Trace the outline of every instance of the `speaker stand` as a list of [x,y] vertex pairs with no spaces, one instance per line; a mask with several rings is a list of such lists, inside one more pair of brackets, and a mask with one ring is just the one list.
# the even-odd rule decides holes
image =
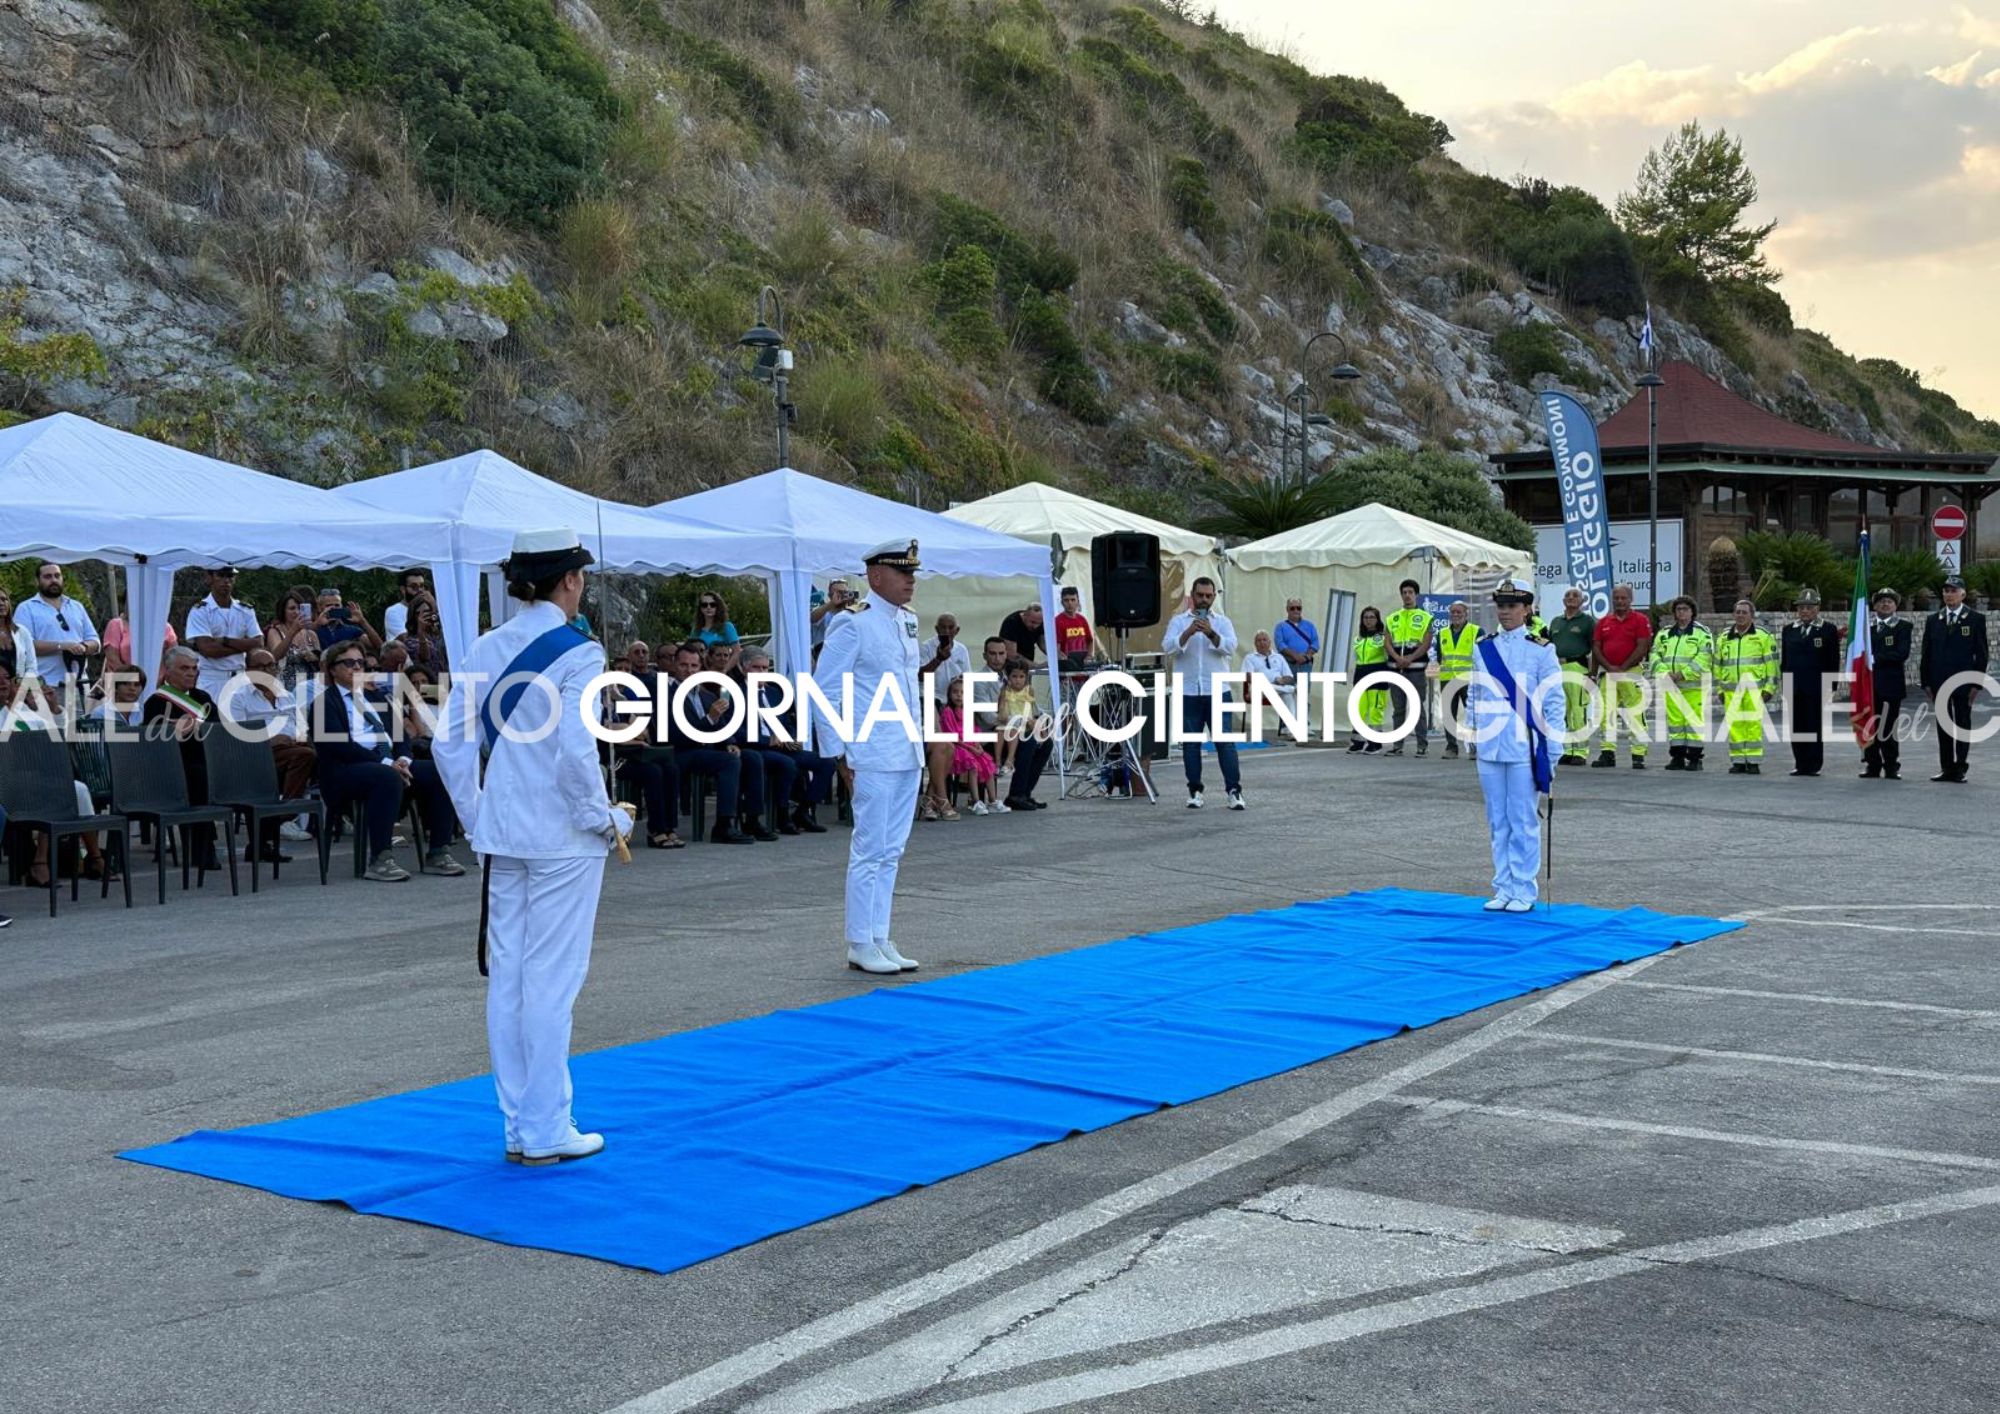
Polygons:
[[[1158,798],[1143,752],[1134,749],[1133,740],[1105,741],[1083,730],[1081,711],[1072,711],[1066,751],[1072,774],[1065,797],[1071,799],[1113,798],[1103,784],[1111,771],[1123,767],[1128,783],[1135,781],[1149,802],[1157,804]],[[1131,723],[1136,699],[1126,696],[1111,698],[1098,696],[1095,717],[1107,731],[1115,731]],[[1116,662],[1121,670],[1129,668],[1126,629],[1116,628]]]

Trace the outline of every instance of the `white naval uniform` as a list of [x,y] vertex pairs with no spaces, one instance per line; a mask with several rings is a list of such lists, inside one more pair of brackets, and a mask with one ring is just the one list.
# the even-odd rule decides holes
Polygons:
[[[478,640],[465,662],[455,664],[453,689],[432,754],[476,854],[489,856],[487,1030],[508,1149],[549,1150],[575,1138],[569,1068],[571,1009],[585,978],[611,831],[630,828],[625,813],[611,808],[600,769],[597,743],[585,724],[584,711],[597,718],[599,702],[584,689],[606,667],[602,645],[588,641],[568,650],[541,674],[560,694],[560,707],[536,684],[523,691],[507,726],[527,739],[497,739],[481,783],[479,710],[484,698],[527,645],[565,621],[556,605],[522,605],[514,617]],[[560,710],[560,721],[544,736],[551,710]]]
[[[891,941],[890,920],[898,868],[912,826],[924,758],[923,742],[910,739],[901,723],[881,719],[867,738],[844,742],[830,724],[824,724],[819,738],[822,753],[845,756],[853,772],[853,827],[846,887],[845,939],[852,949]],[[873,598],[856,611],[829,617],[825,642],[814,675],[828,701],[848,712],[857,738],[885,677],[896,679],[911,719],[921,732],[923,721],[917,674],[922,663],[917,617],[910,609]],[[852,693],[842,691],[844,678],[852,683]],[[885,712],[893,708],[893,697],[884,701]]]
[[[1537,878],[1541,861],[1541,832],[1529,737],[1514,707],[1485,669],[1483,651],[1475,653],[1468,689],[1468,724],[1478,744],[1477,768],[1485,798],[1494,864],[1493,888],[1497,899],[1533,903],[1538,896]],[[1492,639],[1500,657],[1514,677],[1525,707],[1542,704],[1535,723],[1553,735],[1565,729],[1565,702],[1560,665],[1550,642],[1531,636],[1525,626],[1496,634]]]

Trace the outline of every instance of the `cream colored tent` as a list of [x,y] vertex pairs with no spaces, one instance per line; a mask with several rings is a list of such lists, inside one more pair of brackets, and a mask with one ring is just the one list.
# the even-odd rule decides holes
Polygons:
[[[1273,630],[1291,596],[1302,599],[1306,616],[1323,630],[1330,590],[1353,591],[1356,611],[1373,604],[1385,617],[1400,604],[1398,585],[1405,579],[1415,579],[1427,593],[1482,593],[1505,573],[1533,580],[1534,553],[1504,546],[1376,502],[1351,511],[1229,550],[1230,572],[1223,604],[1246,653],[1257,629]],[[1326,666],[1345,671],[1352,665],[1336,662]]]
[[[1098,535],[1121,531],[1151,533],[1160,539],[1162,567],[1162,621],[1174,611],[1194,577],[1218,575],[1218,546],[1213,537],[1184,529],[1041,483],[1033,481],[945,511],[948,517],[1047,546],[1059,541],[1062,554],[1056,568],[1059,584],[1079,588],[1086,615],[1091,612],[1091,543]],[[938,609],[955,613],[976,659],[981,638],[997,629],[1002,617],[1034,599],[1033,585],[1024,579],[958,579],[920,596],[926,629]],[[1148,651],[1158,646],[1146,630],[1132,635],[1131,650]],[[1109,634],[1100,634],[1100,648],[1109,652]]]

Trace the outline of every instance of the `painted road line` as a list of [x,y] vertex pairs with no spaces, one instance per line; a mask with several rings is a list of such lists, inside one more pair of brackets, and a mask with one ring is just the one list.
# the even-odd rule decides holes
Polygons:
[[1793,1056],[1640,1041],[1538,1029],[1523,1039],[1554,1044],[1571,1044],[1792,1067],[1967,1085],[2000,1085],[2000,1075],[1946,1072]]
[[1481,1053],[1669,955],[1662,953],[1569,983],[1548,996],[1518,1008],[1462,1038],[1238,1140],[1041,1223],[1016,1236],[732,1355],[616,1407],[610,1414],[677,1414],[731,1391],[778,1368],[955,1295],[1174,1196],[1264,1158],[1424,1079]]

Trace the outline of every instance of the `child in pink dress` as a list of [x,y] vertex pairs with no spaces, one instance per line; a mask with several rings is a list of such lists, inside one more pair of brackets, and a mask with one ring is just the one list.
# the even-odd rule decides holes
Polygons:
[[994,781],[997,773],[995,762],[982,743],[967,742],[969,728],[964,719],[963,700],[963,678],[953,680],[948,689],[946,705],[939,710],[938,721],[941,729],[962,743],[954,746],[951,764],[952,774],[966,776],[975,793],[974,814],[1009,813],[1009,807],[996,798]]

